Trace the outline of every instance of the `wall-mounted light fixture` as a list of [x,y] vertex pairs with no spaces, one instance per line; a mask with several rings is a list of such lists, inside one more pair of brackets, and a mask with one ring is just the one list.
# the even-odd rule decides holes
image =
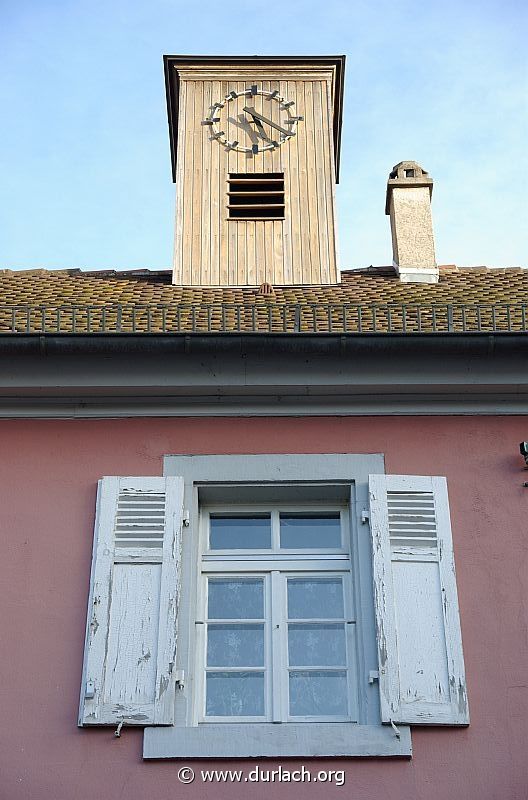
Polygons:
[[[523,457],[525,461],[525,464],[528,468],[528,442],[521,442],[519,445],[520,452]],[[524,481],[523,486],[528,489],[528,481]]]

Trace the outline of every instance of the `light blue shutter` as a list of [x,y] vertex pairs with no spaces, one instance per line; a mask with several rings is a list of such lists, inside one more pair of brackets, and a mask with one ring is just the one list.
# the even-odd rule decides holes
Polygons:
[[79,721],[79,725],[167,725],[173,723],[175,673],[176,629],[179,589],[179,572],[183,510],[183,478],[105,477],[99,482]]
[[382,722],[422,724],[468,725],[469,719],[446,479],[442,477],[371,475],[369,479],[374,583]]

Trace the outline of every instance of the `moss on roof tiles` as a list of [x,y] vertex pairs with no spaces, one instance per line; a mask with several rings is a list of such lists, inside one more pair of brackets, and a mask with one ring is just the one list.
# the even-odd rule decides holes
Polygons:
[[259,315],[269,313],[263,306],[271,307],[294,303],[349,304],[416,304],[429,305],[434,303],[471,304],[526,303],[528,296],[528,271],[518,268],[492,269],[481,267],[459,269],[452,264],[440,269],[439,284],[416,284],[400,283],[393,269],[385,267],[343,272],[340,285],[274,287],[274,295],[268,298],[257,296],[258,287],[180,287],[170,285],[170,271],[148,273],[144,270],[119,273],[108,270],[100,272],[82,272],[78,270],[47,271],[42,269],[20,271],[0,270],[0,306],[23,305],[55,307],[73,305],[103,305],[120,304],[125,306],[192,305],[230,303],[250,306],[259,305]]

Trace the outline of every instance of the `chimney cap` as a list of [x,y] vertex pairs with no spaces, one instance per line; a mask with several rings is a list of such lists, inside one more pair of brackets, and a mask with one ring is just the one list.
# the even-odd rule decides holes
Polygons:
[[416,161],[401,161],[392,168],[387,182],[386,201],[385,211],[386,215],[390,215],[390,204],[391,194],[394,187],[429,187],[430,196],[432,196],[433,181],[428,172],[421,167]]

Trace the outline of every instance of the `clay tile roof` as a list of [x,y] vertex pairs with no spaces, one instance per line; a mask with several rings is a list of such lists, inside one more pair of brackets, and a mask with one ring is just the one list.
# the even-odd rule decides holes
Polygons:
[[[459,268],[453,265],[440,266],[440,281],[436,284],[412,284],[400,282],[392,267],[373,267],[342,272],[340,285],[273,286],[273,296],[264,299],[259,293],[259,287],[184,287],[171,285],[171,271],[127,270],[82,271],[77,269],[49,271],[41,269],[20,271],[0,270],[0,332],[10,332],[8,316],[13,313],[12,306],[45,306],[50,320],[58,307],[62,307],[62,331],[68,331],[68,313],[63,310],[76,306],[136,307],[140,319],[149,306],[153,315],[150,322],[138,321],[137,331],[157,332],[163,329],[160,315],[156,311],[160,305],[168,307],[166,313],[179,315],[190,306],[203,316],[203,305],[215,306],[209,313],[209,322],[197,323],[195,318],[189,330],[270,330],[270,314],[277,314],[273,329],[282,330],[281,307],[296,304],[304,306],[319,304],[323,306],[349,304],[370,307],[374,305],[410,305],[427,307],[436,304],[494,305],[511,304],[518,306],[528,301],[528,270],[519,268],[491,269],[483,267]],[[18,325],[12,330],[40,331],[36,312],[25,329]],[[233,309],[222,312],[222,305],[240,306],[245,316],[242,324]],[[317,310],[320,321],[314,330],[325,332],[324,313]],[[303,317],[297,330],[305,330],[309,320]],[[124,324],[120,331],[130,332],[132,327]],[[524,314],[521,330],[526,330]],[[383,324],[374,330],[384,330]],[[89,332],[98,332],[95,326]]]

